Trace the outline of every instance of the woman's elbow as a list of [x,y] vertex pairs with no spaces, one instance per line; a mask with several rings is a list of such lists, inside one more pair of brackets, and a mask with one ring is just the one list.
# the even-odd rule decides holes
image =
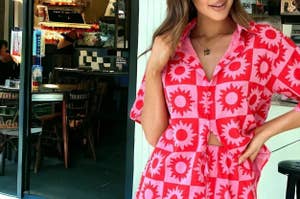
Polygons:
[[146,139],[151,146],[155,147],[163,131],[162,128],[157,125],[156,125],[151,122],[144,122],[142,119],[141,122],[142,126]]
[[144,130],[144,134],[147,141],[151,146],[155,147],[157,143],[159,138],[158,137],[154,132],[155,132],[154,129],[150,127],[146,124],[142,122],[141,121],[143,132]]
[[158,138],[155,138],[151,136],[147,136],[146,134],[146,139],[149,144],[153,147],[155,147],[156,146],[158,142]]

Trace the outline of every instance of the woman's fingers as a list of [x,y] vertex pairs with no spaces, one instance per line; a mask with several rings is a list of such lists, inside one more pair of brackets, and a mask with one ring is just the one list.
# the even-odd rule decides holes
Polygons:
[[257,151],[253,153],[250,157],[250,160],[253,162],[256,158],[259,152],[259,150],[257,150]]
[[167,40],[169,40],[165,37],[161,36],[157,36],[152,47],[151,55],[149,59],[149,61],[151,68],[157,71],[162,71],[170,58],[172,53],[172,50],[170,44]]
[[253,149],[249,146],[247,149],[239,158],[238,164],[241,164],[242,163],[254,153]]
[[259,151],[260,147],[261,146],[256,145],[255,143],[251,142],[248,146],[245,152],[239,157],[239,161],[238,162],[239,164],[243,163],[246,159],[250,158],[251,161],[254,161]]
[[268,138],[262,133],[257,133],[252,139],[250,143],[247,147],[247,148],[243,154],[239,157],[238,163],[240,164],[242,163],[248,158],[252,161],[254,161],[259,152],[261,148]]

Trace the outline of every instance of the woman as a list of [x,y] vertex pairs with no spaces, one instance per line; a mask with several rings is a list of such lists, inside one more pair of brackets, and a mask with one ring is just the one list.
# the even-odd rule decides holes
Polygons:
[[132,119],[141,123],[147,139],[155,148],[144,170],[136,198],[174,198],[187,199],[204,198],[249,199],[257,198],[256,190],[261,171],[268,160],[270,153],[264,144],[269,138],[287,130],[300,127],[300,103],[293,110],[269,122],[265,122],[270,105],[272,94],[276,92],[298,100],[300,99],[300,51],[291,40],[270,26],[250,22],[249,18],[238,0],[168,0],[167,18],[154,34],[151,55],[148,61],[144,79],[130,114]]

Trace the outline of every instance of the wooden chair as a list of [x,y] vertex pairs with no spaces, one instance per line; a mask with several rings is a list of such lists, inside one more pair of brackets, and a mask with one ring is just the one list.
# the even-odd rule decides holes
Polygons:
[[[5,162],[11,153],[17,154],[18,150],[18,138],[19,136],[17,119],[18,121],[18,105],[19,95],[18,91],[6,90],[0,90],[0,150],[1,158],[0,171],[0,175],[4,175],[5,169]],[[40,165],[42,140],[45,138],[45,128],[42,134],[42,127],[47,122],[55,119],[61,117],[61,113],[53,112],[53,110],[49,110],[49,108],[53,107],[53,104],[33,104],[33,116],[32,121],[35,121],[36,124],[31,129],[31,135],[33,135],[30,140],[37,140],[32,145],[35,149],[34,168],[34,172],[37,173]],[[17,161],[17,155],[15,155],[15,161]],[[56,132],[56,125],[54,125],[55,129],[54,131]]]
[[101,125],[101,118],[100,116],[104,97],[107,90],[107,83],[105,82],[98,82],[94,90],[93,95],[91,102],[90,111],[90,120],[93,126],[93,131],[96,137],[96,141],[98,145],[100,141]]
[[[11,150],[11,148],[13,152],[17,152],[17,146],[16,144],[18,136],[13,133],[10,132],[12,131],[16,131],[18,127],[18,100],[19,96],[18,91],[2,90],[0,90],[0,138],[1,136],[0,143],[0,154],[1,158],[0,159],[1,163],[0,164],[0,175],[4,175],[5,171],[5,164],[6,158],[10,155],[9,150]],[[17,157],[15,156],[14,160]]]
[[42,155],[42,151],[46,146],[50,146],[54,142],[56,143],[57,151],[58,151],[60,156],[62,157],[62,137],[60,132],[58,131],[60,122],[59,121],[61,118],[61,112],[56,110],[56,106],[55,108],[56,103],[39,103],[33,105],[32,114],[33,112],[33,120],[38,121],[36,122],[41,123],[37,125],[43,127],[42,133],[38,136],[35,147],[35,155],[34,172],[38,174],[40,167]]
[[82,133],[83,133],[84,138],[83,139],[83,144],[88,144],[93,159],[96,160],[96,154],[94,145],[94,141],[93,134],[91,128],[90,111],[89,107],[90,103],[90,92],[89,92],[85,90],[75,90],[77,91],[72,91],[68,94],[67,99],[67,123],[69,131],[69,135],[71,136],[71,131],[76,131]]

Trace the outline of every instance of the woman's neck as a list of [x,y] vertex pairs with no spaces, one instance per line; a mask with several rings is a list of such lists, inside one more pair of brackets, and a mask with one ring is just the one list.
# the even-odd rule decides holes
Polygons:
[[234,21],[229,17],[222,21],[216,21],[212,20],[207,17],[198,15],[197,19],[197,24],[191,34],[191,37],[195,38],[196,37],[201,37],[212,38],[221,35],[229,34],[233,33],[236,27],[236,25]]

